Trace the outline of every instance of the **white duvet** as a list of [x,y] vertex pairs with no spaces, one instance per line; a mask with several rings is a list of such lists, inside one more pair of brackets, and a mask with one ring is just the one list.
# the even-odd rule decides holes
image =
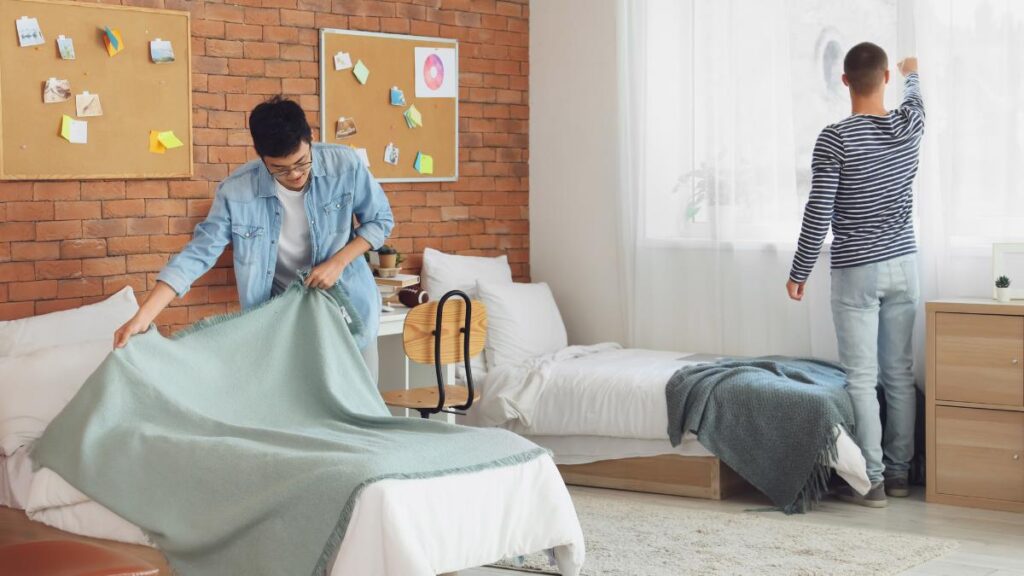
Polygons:
[[[429,576],[480,566],[504,558],[552,548],[561,574],[577,576],[584,561],[584,542],[573,504],[552,459],[545,456],[526,463],[465,474],[418,480],[385,480],[371,484],[359,496],[343,541],[331,569],[330,575]],[[137,544],[151,545],[141,530],[72,487],[55,473],[43,467],[33,476],[25,512],[34,520],[77,534]]]
[[[674,452],[668,441],[668,420],[665,387],[671,375],[681,367],[709,361],[708,357],[686,353],[623,348],[614,342],[587,346],[573,346],[519,363],[491,368],[481,388],[481,400],[474,407],[476,425],[501,426],[532,438],[541,436],[606,437],[642,440],[664,440],[664,453]],[[859,446],[840,428],[837,432],[837,459],[833,464],[837,472],[856,489],[865,493],[870,487]]]

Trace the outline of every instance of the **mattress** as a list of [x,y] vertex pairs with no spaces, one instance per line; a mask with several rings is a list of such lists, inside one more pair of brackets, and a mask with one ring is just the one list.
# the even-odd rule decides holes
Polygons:
[[[584,559],[583,537],[570,496],[551,458],[545,456],[522,464],[438,478],[378,481],[365,488],[355,504],[347,531],[329,572],[333,576],[368,574],[384,576],[433,576],[490,563],[501,558],[552,549],[562,574],[578,575]],[[27,511],[31,519],[77,534],[138,544],[150,545],[140,529],[74,489],[49,469],[41,469],[32,479]]]
[[[672,448],[668,440],[668,421],[665,385],[678,368],[714,360],[711,356],[688,353],[624,348],[612,342],[590,346],[574,346],[518,364],[492,368],[482,386],[480,403],[474,406],[472,424],[505,427],[551,449],[559,463],[572,463],[681,452]],[[836,429],[838,459],[833,464],[839,474],[855,488],[865,491],[869,488],[863,456],[858,446],[842,429]],[[684,441],[682,451],[710,455],[691,435],[690,444]]]

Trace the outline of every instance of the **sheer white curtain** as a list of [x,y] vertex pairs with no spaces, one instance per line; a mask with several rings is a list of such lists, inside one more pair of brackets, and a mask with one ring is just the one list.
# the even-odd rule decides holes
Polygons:
[[[790,302],[783,291],[809,186],[810,151],[820,128],[849,114],[849,98],[840,80],[843,54],[855,43],[866,40],[880,44],[889,53],[892,76],[885,104],[894,108],[903,96],[895,61],[914,52],[919,56],[927,119],[916,198],[923,299],[991,295],[991,243],[1024,240],[1024,2],[1017,0],[626,0],[621,3],[620,56],[624,179],[622,183],[623,245],[632,344],[645,347],[743,354],[806,354],[834,359],[835,341],[828,301],[828,256],[823,255],[809,281],[804,303]],[[917,336],[920,345],[924,337],[922,309]]]
[[[624,242],[628,273],[632,344],[643,347],[739,354],[791,354],[835,358],[835,341],[828,304],[828,260],[819,261],[803,303],[790,302],[784,290],[810,182],[810,154],[819,129],[849,114],[849,101],[841,81],[843,54],[854,43],[867,38],[890,49],[896,40],[897,10],[892,0],[855,3],[817,0],[654,0],[624,2],[621,35],[625,142],[626,176],[623,185]],[[896,88],[891,99],[897,103],[901,94]]]

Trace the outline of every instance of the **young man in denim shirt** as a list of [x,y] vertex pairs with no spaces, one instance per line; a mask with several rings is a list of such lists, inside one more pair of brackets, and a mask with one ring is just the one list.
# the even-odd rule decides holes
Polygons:
[[[819,136],[812,156],[812,185],[787,289],[791,298],[799,301],[830,226],[833,232],[831,301],[840,359],[847,371],[847,385],[855,413],[857,439],[867,464],[867,473],[873,487],[863,496],[844,486],[840,498],[876,509],[887,505],[886,496],[901,497],[908,496],[907,477],[913,455],[916,406],[912,338],[919,297],[913,217],[912,184],[916,173],[925,117],[915,58],[904,59],[898,66],[905,78],[903,103],[897,110],[887,111],[883,102],[885,86],[889,79],[886,52],[872,43],[863,43],[853,47],[845,56],[843,81],[850,89],[853,115],[824,129]],[[887,417],[883,438],[876,387],[880,380],[886,397]]]
[[[376,339],[379,325],[380,295],[363,254],[382,245],[394,226],[393,216],[385,193],[350,147],[312,142],[312,132],[302,109],[293,101],[276,97],[257,106],[250,114],[249,123],[254,146],[261,159],[247,162],[219,185],[207,218],[197,225],[191,242],[162,269],[155,286],[134,317],[117,330],[114,337],[114,347],[123,347],[132,335],[144,331],[170,302],[186,293],[194,281],[207,272],[230,243],[233,251],[233,263],[241,308],[249,309],[282,292],[303,271],[309,270],[305,285],[324,289],[341,284],[367,328],[357,340],[372,376],[377,377]],[[354,227],[353,216],[358,219],[359,227]]]

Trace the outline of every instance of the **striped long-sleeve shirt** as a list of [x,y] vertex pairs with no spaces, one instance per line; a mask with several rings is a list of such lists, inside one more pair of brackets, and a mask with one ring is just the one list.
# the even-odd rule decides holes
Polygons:
[[802,227],[790,275],[791,281],[804,283],[812,270],[830,226],[834,237],[831,250],[831,268],[847,268],[886,260],[915,252],[916,248],[912,217],[913,204],[911,187],[918,167],[918,151],[924,128],[924,110],[917,73],[906,76],[902,106],[884,116],[854,115],[823,129],[817,140],[812,158],[812,187],[805,210]]

